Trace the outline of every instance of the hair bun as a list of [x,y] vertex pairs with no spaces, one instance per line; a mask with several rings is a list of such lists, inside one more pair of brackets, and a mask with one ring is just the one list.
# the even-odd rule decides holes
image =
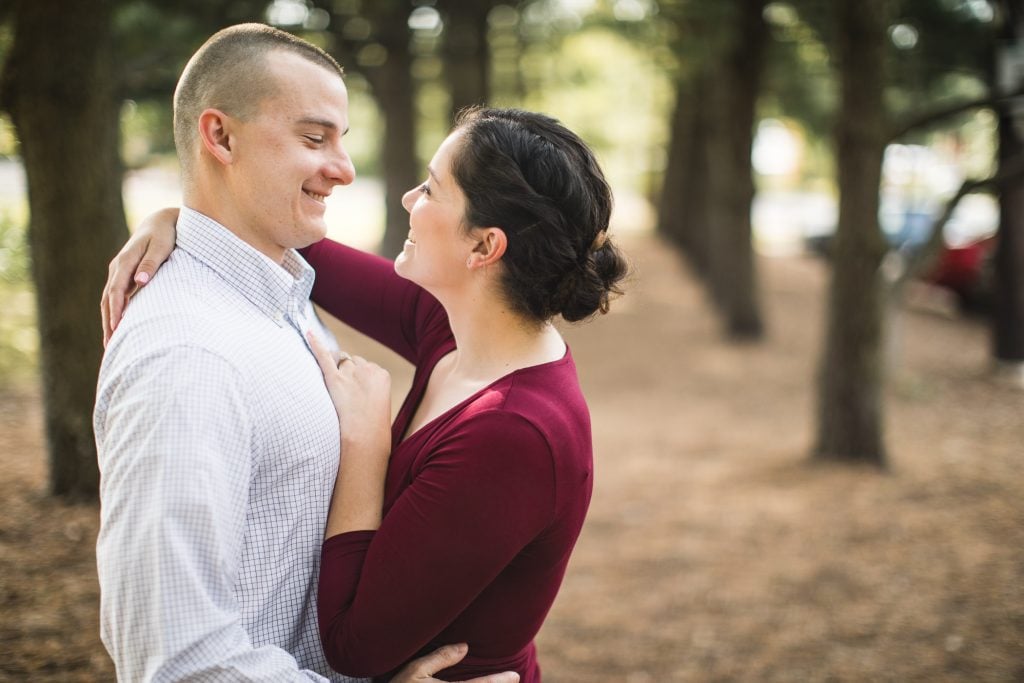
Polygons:
[[600,231],[592,244],[597,246],[589,251],[582,263],[567,274],[560,286],[556,295],[556,310],[566,321],[575,322],[589,318],[598,313],[605,314],[609,309],[610,302],[614,295],[622,294],[619,283],[628,273],[628,264],[621,252],[610,241],[605,231]]

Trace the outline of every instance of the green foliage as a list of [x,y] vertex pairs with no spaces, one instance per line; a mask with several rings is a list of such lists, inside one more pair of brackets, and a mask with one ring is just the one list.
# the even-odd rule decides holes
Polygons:
[[0,298],[3,302],[3,314],[0,318],[0,386],[31,377],[35,369],[38,350],[38,334],[35,328],[35,304],[30,277],[29,255],[24,222],[15,219],[13,212],[3,211],[0,215]]
[[15,134],[15,130],[8,116],[0,114],[0,157],[14,157],[17,153],[17,139]]
[[377,176],[380,172],[379,145],[382,133],[383,118],[369,91],[369,86],[363,77],[357,74],[350,74],[345,77],[349,96],[349,111],[350,133],[345,138],[345,146],[360,176]]
[[13,32],[10,23],[2,10],[0,10],[0,70],[2,70],[6,56],[10,48],[13,37]]
[[121,122],[122,134],[122,157],[127,168],[137,168],[150,164],[155,156],[175,156],[173,136],[173,123],[171,107],[154,101],[142,101],[126,100],[122,108]]
[[838,104],[837,82],[829,61],[828,50],[811,26],[801,21],[795,12],[785,13],[777,9],[767,15],[773,39],[768,42],[766,53],[767,63],[764,75],[761,109],[764,115],[777,117],[786,116],[799,120],[812,137],[823,139],[830,137],[832,124]]
[[523,106],[548,113],[561,120],[595,148],[612,184],[644,193],[649,189],[649,176],[664,164],[663,151],[667,143],[667,119],[672,96],[671,82],[647,51],[607,28],[598,27],[583,30],[566,37],[557,53],[553,54],[540,45],[530,48],[524,56],[524,68],[530,69],[531,87]]
[[18,285],[27,283],[29,279],[29,252],[25,227],[23,223],[15,220],[10,212],[0,212],[0,282],[9,285]]

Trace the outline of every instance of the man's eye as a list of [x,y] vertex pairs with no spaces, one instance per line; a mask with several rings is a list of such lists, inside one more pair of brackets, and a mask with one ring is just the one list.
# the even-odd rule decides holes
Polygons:
[[324,140],[323,136],[313,135],[305,135],[304,137],[310,141],[316,144],[323,144]]

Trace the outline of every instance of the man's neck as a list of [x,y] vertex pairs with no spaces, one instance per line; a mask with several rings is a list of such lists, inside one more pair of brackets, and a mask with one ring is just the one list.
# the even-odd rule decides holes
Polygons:
[[214,220],[241,240],[279,265],[283,264],[287,250],[283,247],[258,238],[249,228],[238,212],[234,210],[230,202],[214,201],[201,192],[187,193],[184,199],[184,205]]

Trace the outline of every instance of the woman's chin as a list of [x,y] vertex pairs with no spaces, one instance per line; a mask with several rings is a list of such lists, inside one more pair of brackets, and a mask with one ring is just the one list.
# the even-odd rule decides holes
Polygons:
[[397,274],[406,279],[410,279],[407,273],[409,265],[409,258],[406,252],[404,250],[399,253],[394,262],[394,269]]

